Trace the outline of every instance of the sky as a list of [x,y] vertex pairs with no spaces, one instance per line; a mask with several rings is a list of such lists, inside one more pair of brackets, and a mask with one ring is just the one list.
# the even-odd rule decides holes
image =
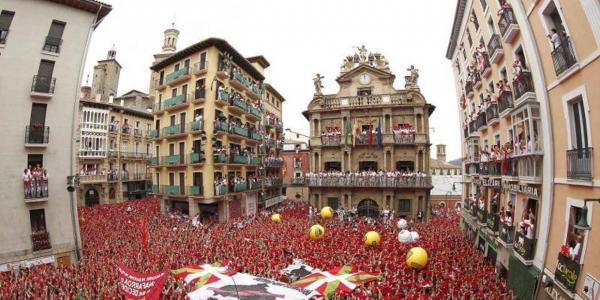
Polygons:
[[[340,0],[223,0],[209,1],[175,0],[105,0],[114,7],[93,34],[84,72],[84,82],[87,75],[92,77],[93,67],[98,60],[105,59],[107,51],[115,45],[118,61],[123,67],[120,77],[119,95],[133,89],[148,92],[152,55],[161,51],[164,30],[170,27],[173,20],[180,33],[177,46],[179,50],[209,37],[224,38],[244,56],[264,55],[271,65],[265,72],[266,81],[272,84],[286,99],[283,108],[284,127],[304,134],[308,134],[309,124],[301,114],[307,107],[314,93],[313,78],[316,73],[323,75],[324,93],[335,93],[339,90],[336,81],[343,58],[355,52],[354,46],[364,45],[369,51],[382,53],[388,60],[392,71],[397,77],[394,85],[398,89],[403,88],[407,68],[412,64],[420,70],[419,85],[427,101],[437,107],[430,119],[431,144],[447,144],[447,159],[460,158],[460,134],[457,103],[451,64],[445,57],[456,3],[449,0],[372,0],[368,1]],[[435,156],[435,145],[430,150]]]

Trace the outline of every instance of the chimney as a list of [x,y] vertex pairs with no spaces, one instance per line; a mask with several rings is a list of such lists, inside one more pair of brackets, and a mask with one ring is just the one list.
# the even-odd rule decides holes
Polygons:
[[446,149],[446,145],[442,144],[440,144],[436,145],[437,160],[440,161],[446,162],[446,155],[445,151]]

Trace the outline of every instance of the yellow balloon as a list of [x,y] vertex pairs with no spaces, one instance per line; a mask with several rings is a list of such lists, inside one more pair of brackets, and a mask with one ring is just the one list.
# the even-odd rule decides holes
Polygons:
[[426,267],[426,266],[428,262],[428,256],[427,251],[420,247],[415,247],[410,249],[406,256],[406,265],[414,269],[420,270]]
[[373,231],[370,231],[366,233],[363,239],[365,245],[370,246],[376,246],[380,245],[380,236],[377,232]]
[[273,222],[277,222],[277,223],[281,222],[281,215],[276,213],[275,215],[274,213],[271,217],[271,219]]
[[327,206],[321,209],[321,217],[325,219],[329,219],[333,217],[334,213],[333,209],[331,207]]
[[312,240],[320,240],[324,238],[325,234],[325,230],[321,225],[315,224],[317,225],[314,225],[310,228],[309,235]]

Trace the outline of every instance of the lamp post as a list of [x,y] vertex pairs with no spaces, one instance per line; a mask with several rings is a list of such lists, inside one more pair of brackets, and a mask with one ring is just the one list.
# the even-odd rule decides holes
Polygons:
[[596,198],[598,199],[584,199],[584,204],[581,210],[581,212],[577,221],[577,223],[573,226],[576,228],[582,230],[591,230],[591,226],[588,224],[587,219],[587,212],[588,214],[587,203],[590,202],[596,202],[600,203],[600,198]]

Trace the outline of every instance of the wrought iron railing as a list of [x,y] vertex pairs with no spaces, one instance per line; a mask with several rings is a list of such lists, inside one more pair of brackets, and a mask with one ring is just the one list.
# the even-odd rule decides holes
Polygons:
[[500,96],[498,100],[499,102],[499,113],[501,114],[508,110],[510,110],[513,106],[513,96],[512,92],[508,91],[504,91]]
[[498,22],[498,26],[500,30],[501,35],[504,37],[511,25],[517,25],[517,22],[513,12],[512,8],[503,8]]
[[32,246],[32,250],[34,251],[38,251],[50,249],[52,248],[50,238],[50,233],[44,230],[45,231],[38,231],[31,234]]
[[45,51],[57,53],[61,53],[60,52],[62,41],[62,39],[58,37],[48,36],[47,36],[45,40],[45,41],[43,49]]
[[43,93],[48,94],[54,94],[55,84],[56,78],[47,76],[35,75],[34,74],[31,90],[31,92]]
[[26,126],[25,137],[25,143],[28,144],[47,144],[49,141],[49,126],[35,125],[28,125]]
[[555,48],[552,52],[552,56],[554,68],[557,76],[561,74],[567,70],[577,62],[574,53],[571,42],[569,38],[565,38],[560,44],[559,46]]
[[47,198],[49,195],[49,189],[48,180],[41,180],[43,179],[37,180],[32,179],[29,181],[24,183],[24,199],[34,199]]
[[345,176],[325,177],[312,176],[306,178],[308,185],[314,187],[361,187],[384,188],[431,188],[431,177],[427,176],[399,176],[395,177],[391,176],[365,176],[343,175]]
[[587,148],[575,149],[567,151],[567,176],[569,179],[592,180],[593,178],[592,174],[593,152],[593,148],[589,147]]
[[534,92],[534,88],[532,79],[531,74],[529,71],[523,71],[522,74],[513,80],[513,85],[514,97],[517,101],[524,95],[529,92]]
[[501,44],[499,35],[494,33],[491,37],[488,43],[488,51],[492,57],[496,54],[497,51],[502,50],[502,44]]

